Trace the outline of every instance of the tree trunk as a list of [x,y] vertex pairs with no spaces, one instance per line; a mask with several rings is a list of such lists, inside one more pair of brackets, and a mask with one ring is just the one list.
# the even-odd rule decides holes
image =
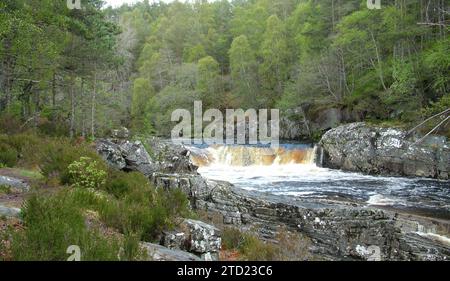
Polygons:
[[71,74],[70,83],[70,91],[69,89],[70,97],[70,104],[71,108],[70,115],[70,138],[73,138],[75,135],[75,91],[75,82],[74,73]]
[[81,87],[80,91],[81,99],[81,108],[82,114],[81,119],[82,133],[82,137],[85,138],[86,134],[86,106],[87,104],[85,100],[84,85],[85,81],[83,77],[81,80]]
[[97,67],[95,64],[94,70],[94,74],[93,91],[91,105],[91,136],[93,140],[95,137],[95,117],[96,99],[96,93],[97,75]]

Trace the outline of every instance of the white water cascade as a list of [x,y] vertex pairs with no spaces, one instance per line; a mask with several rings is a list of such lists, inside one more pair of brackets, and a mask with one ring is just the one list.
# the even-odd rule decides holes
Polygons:
[[[283,145],[278,149],[254,146],[212,146],[204,148],[191,147],[191,158],[195,165],[199,166],[199,171],[204,177],[214,180],[228,181],[241,188],[251,191],[268,193],[276,195],[291,196],[304,199],[353,202],[364,204],[368,206],[381,206],[385,207],[411,210],[416,213],[436,215],[450,219],[450,189],[447,182],[438,181],[421,178],[408,178],[373,176],[324,168],[320,168],[321,151],[308,145],[298,144]],[[315,164],[317,159],[319,166]]]

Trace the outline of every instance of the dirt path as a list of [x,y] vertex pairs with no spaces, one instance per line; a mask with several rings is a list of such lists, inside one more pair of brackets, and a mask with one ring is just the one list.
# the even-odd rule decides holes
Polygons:
[[0,171],[0,176],[3,176],[19,180],[28,185],[31,189],[27,192],[21,191],[17,189],[9,189],[0,190],[0,205],[7,207],[21,208],[23,203],[30,195],[33,191],[38,190],[41,192],[47,192],[52,193],[60,189],[56,187],[50,187],[46,185],[39,173],[32,171],[20,169],[2,168]]

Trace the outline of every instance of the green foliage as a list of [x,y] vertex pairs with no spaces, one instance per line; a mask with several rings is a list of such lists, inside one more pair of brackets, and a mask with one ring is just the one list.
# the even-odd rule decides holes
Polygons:
[[81,157],[79,160],[72,163],[68,166],[68,170],[70,177],[70,181],[74,187],[99,189],[105,185],[107,173],[99,167],[99,164],[94,160],[88,157]]
[[211,56],[208,56],[203,58],[198,61],[198,76],[197,89],[201,95],[202,100],[205,107],[208,108],[213,107],[211,106],[221,107],[222,104],[220,100],[223,99],[223,95],[220,94],[221,89],[220,84],[220,71],[218,62]]
[[418,24],[426,13],[429,23],[439,22],[446,7],[442,1],[432,1],[426,5],[419,1],[399,1],[384,4],[381,10],[369,10],[362,0],[331,1],[327,0],[274,0],[210,1],[159,3],[142,2],[130,7],[115,9],[101,9],[101,0],[88,0],[81,11],[69,11],[62,1],[43,0],[38,3],[27,1],[8,1],[0,5],[0,59],[5,66],[1,70],[0,94],[0,133],[19,133],[28,127],[51,136],[78,135],[94,137],[122,125],[129,126],[138,134],[169,135],[172,124],[170,120],[172,110],[180,108],[190,109],[194,100],[202,99],[206,108],[267,108],[275,106],[286,109],[305,104],[326,104],[346,109],[367,120],[398,120],[404,123],[416,122],[424,117],[419,112],[446,95],[450,86],[449,37],[446,28],[438,24]]
[[16,150],[12,147],[6,143],[0,142],[0,164],[7,167],[13,167],[17,164],[18,160],[18,154]]
[[32,134],[28,133],[20,133],[22,134],[10,135],[0,135],[0,163],[4,164],[5,166],[12,167],[16,166],[20,161],[22,165],[29,166],[33,166],[36,162],[37,157],[35,152],[39,149],[40,141],[38,137]]
[[239,259],[249,261],[300,261],[313,259],[313,257],[309,252],[310,241],[300,234],[290,232],[283,228],[279,229],[276,239],[279,242],[275,244],[261,239],[256,235],[250,232],[241,232],[239,229],[231,227],[225,227],[223,230],[222,239],[222,243],[224,250],[238,250],[241,257]]
[[97,155],[95,151],[86,144],[73,145],[70,141],[63,139],[56,139],[43,144],[43,147],[39,150],[40,159],[39,166],[43,175],[48,178],[57,177],[62,184],[73,184],[69,168],[69,165],[80,160],[81,157],[87,157],[95,161],[98,170],[106,171],[106,165],[101,158]]
[[136,172],[125,173],[120,171],[110,170],[107,179],[106,187],[106,191],[111,194],[118,199],[121,199],[128,194],[134,191],[144,189],[150,189],[149,181],[142,173]]
[[275,246],[267,242],[262,241],[256,236],[249,234],[244,234],[242,243],[239,248],[240,253],[242,254],[244,259],[250,261],[272,261],[276,259],[277,250]]
[[178,218],[190,216],[189,202],[186,196],[179,190],[168,191],[152,187],[146,177],[139,173],[127,173],[119,171],[110,171],[108,177],[105,187],[106,194],[90,189],[83,189],[75,188],[72,192],[72,196],[77,203],[81,206],[97,211],[105,224],[116,229],[124,234],[129,234],[133,236],[139,236],[139,239],[152,242],[160,235],[163,230],[170,229],[175,226]]
[[155,190],[147,184],[137,189],[132,189],[119,200],[113,202],[100,211],[102,218],[108,225],[113,227],[124,233],[130,232],[135,233],[140,233],[141,240],[152,242],[156,240],[163,230],[174,227],[178,218],[189,215],[189,203],[184,194],[180,191],[173,191]]
[[270,94],[268,100],[269,105],[274,103],[276,99],[278,99],[283,91],[285,82],[287,77],[287,51],[288,53],[284,24],[277,16],[273,15],[267,21],[266,31],[263,38],[264,38],[261,49],[261,55],[263,62],[260,66],[260,75],[262,79],[262,83],[264,88],[269,91]]
[[123,261],[132,261],[139,260],[143,261],[148,260],[148,255],[146,251],[140,245],[140,234],[126,233],[124,239],[122,250],[120,254],[120,260]]
[[12,190],[10,186],[2,185],[0,185],[0,195],[4,194],[8,194],[7,195],[12,193]]
[[450,59],[448,55],[450,51],[450,37],[447,35],[446,37],[433,43],[429,50],[426,51],[424,55],[424,64],[430,77],[431,83],[431,87],[437,92],[444,95],[449,93],[450,83]]
[[256,56],[250,45],[248,39],[244,34],[234,39],[229,52],[233,95],[240,105],[246,108],[258,108],[264,104],[263,98],[259,97],[257,79],[257,66]]
[[52,197],[34,196],[29,199],[22,210],[22,216],[25,229],[14,233],[11,247],[14,260],[36,260],[59,261],[67,260],[68,256],[66,252],[67,248],[72,245],[76,245],[80,247],[81,251],[81,259],[85,261],[94,260],[117,260],[117,256],[119,252],[119,243],[113,239],[108,239],[104,237],[96,230],[89,230],[86,225],[82,210],[71,199],[68,193],[63,192]]
[[222,246],[224,250],[229,250],[238,249],[241,247],[243,240],[242,234],[240,230],[236,228],[232,227],[225,227],[222,231]]
[[149,81],[143,78],[139,78],[134,81],[133,95],[131,108],[132,128],[136,131],[140,133],[153,133],[153,128],[149,118],[149,114],[151,111],[150,105],[153,95],[153,90],[151,85]]

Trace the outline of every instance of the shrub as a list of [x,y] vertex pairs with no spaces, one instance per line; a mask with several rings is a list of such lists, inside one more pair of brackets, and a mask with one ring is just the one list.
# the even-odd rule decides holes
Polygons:
[[98,188],[103,187],[106,181],[106,172],[100,168],[98,162],[88,157],[81,157],[79,161],[76,161],[69,165],[68,168],[70,177],[70,181],[74,187],[78,187],[100,189]]
[[117,171],[110,171],[105,188],[106,193],[93,189],[77,188],[73,188],[71,192],[73,200],[80,206],[97,211],[101,219],[107,226],[112,227],[124,234],[132,233],[137,236],[142,240],[153,242],[156,240],[163,230],[170,229],[175,226],[179,217],[188,217],[192,214],[189,208],[189,202],[186,197],[180,190],[167,191],[153,188],[148,179],[140,173],[128,173]]
[[0,195],[5,194],[9,195],[10,194],[12,193],[12,190],[10,186],[2,185],[0,185]]
[[272,243],[267,241],[263,241],[254,234],[250,233],[242,233],[238,228],[224,227],[222,234],[222,243],[224,250],[238,250],[243,260],[256,261],[301,261],[314,259],[313,258],[309,251],[310,240],[297,232],[293,233],[284,228],[280,228],[276,237],[277,243]]
[[256,236],[251,234],[243,234],[243,239],[242,243],[239,248],[239,251],[242,255],[245,260],[252,261],[272,261],[276,260],[277,254],[277,249],[275,245],[261,240]]
[[0,133],[7,134],[13,134],[18,133],[22,131],[22,123],[19,118],[18,118],[12,114],[4,113],[0,115]]
[[163,230],[170,229],[176,225],[177,218],[188,216],[190,212],[188,199],[179,191],[172,191],[156,190],[148,184],[138,189],[133,189],[123,196],[120,200],[116,200],[110,204],[104,206],[100,213],[103,219],[108,225],[113,227],[124,233],[130,232],[141,234],[141,239],[145,241],[152,242],[156,240]]
[[70,193],[62,192],[50,197],[46,197],[34,195],[27,201],[22,210],[22,214],[23,222],[25,227],[23,231],[18,231],[13,234],[11,249],[14,260],[47,260],[51,261],[66,260],[69,255],[65,252],[70,245],[76,245],[81,248],[81,260],[118,260],[117,256],[119,252],[119,243],[115,240],[107,239],[101,235],[95,230],[89,230],[86,225],[82,210],[71,198]]
[[240,230],[236,228],[230,227],[225,227],[222,232],[222,245],[225,250],[230,250],[237,249],[240,247],[243,240],[242,234]]
[[60,139],[47,142],[40,151],[40,168],[43,175],[48,178],[55,176],[57,176],[62,184],[71,184],[71,177],[68,169],[69,165],[83,157],[88,157],[97,162],[98,166],[97,168],[101,170],[105,170],[107,169],[106,165],[100,157],[90,147],[83,143],[76,145],[65,139]]
[[278,241],[277,248],[276,261],[304,261],[313,259],[313,256],[309,253],[309,248],[311,245],[310,239],[301,234],[297,232],[291,232],[282,227],[277,236],[276,239]]
[[114,170],[110,170],[108,174],[106,185],[106,191],[114,196],[119,199],[124,197],[125,195],[130,193],[134,190],[145,189],[149,189],[150,185],[148,179],[142,174],[138,172],[132,172],[128,173],[120,171]]
[[126,233],[124,239],[122,250],[120,256],[120,260],[123,261],[145,260],[149,259],[148,258],[148,255],[146,251],[140,246],[140,239],[141,235],[140,234],[132,233]]
[[14,165],[16,165],[32,167],[38,164],[39,160],[39,154],[37,153],[42,145],[46,140],[39,138],[35,135],[28,133],[21,133],[23,134],[11,135],[0,135],[0,151],[0,155],[4,155],[1,151],[3,150],[1,147],[3,146],[10,153],[14,152]]
[[13,167],[17,164],[18,160],[18,152],[12,147],[6,143],[0,142],[0,165],[4,166],[5,167]]

